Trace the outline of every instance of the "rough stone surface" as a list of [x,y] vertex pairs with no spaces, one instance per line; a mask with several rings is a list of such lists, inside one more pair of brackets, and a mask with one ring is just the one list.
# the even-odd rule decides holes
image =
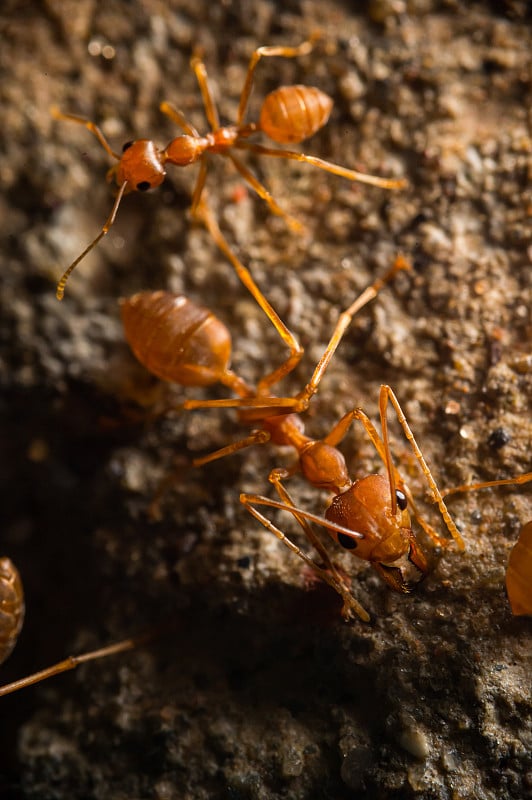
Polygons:
[[[530,620],[511,617],[504,589],[505,563],[521,524],[532,518],[530,488],[501,489],[455,497],[451,506],[468,548],[436,554],[419,534],[433,562],[432,574],[413,596],[395,596],[362,561],[344,560],[358,598],[372,612],[371,624],[341,622],[338,599],[238,505],[239,491],[272,494],[267,479],[271,467],[290,463],[290,454],[259,446],[200,470],[189,467],[191,455],[220,447],[241,433],[233,412],[207,411],[151,419],[148,411],[169,396],[136,365],[123,341],[117,299],[140,289],[172,288],[212,307],[234,333],[234,368],[251,381],[282,361],[285,348],[205,232],[186,217],[195,169],[173,170],[161,190],[125,197],[115,227],[72,276],[63,304],[53,296],[56,278],[96,234],[109,212],[113,196],[104,179],[109,159],[88,130],[50,118],[50,105],[96,120],[117,151],[130,138],[151,137],[163,146],[177,131],[157,109],[163,98],[179,106],[198,129],[205,130],[201,98],[188,62],[197,47],[203,53],[223,120],[234,119],[250,53],[260,44],[295,44],[318,28],[323,38],[305,58],[265,60],[258,67],[250,114],[257,115],[263,95],[285,82],[316,85],[335,99],[330,124],[305,144],[304,151],[370,172],[408,178],[408,190],[393,193],[349,183],[311,167],[264,159],[251,163],[282,206],[305,223],[307,234],[297,238],[250,193],[223,159],[213,159],[208,185],[224,231],[270,300],[306,348],[305,358],[281,390],[293,394],[307,381],[340,311],[402,251],[414,265],[353,322],[305,418],[309,433],[322,436],[349,407],[362,406],[376,419],[380,383],[393,386],[441,486],[514,475],[531,469],[531,256],[530,20],[525,2],[465,3],[458,0],[395,2],[147,0],[6,2],[0,11],[1,183],[0,351],[2,478],[1,553],[18,563],[27,592],[27,621],[17,649],[0,670],[5,683],[55,661],[161,624],[175,625],[151,646],[91,664],[1,701],[0,795],[15,798],[64,799],[343,798],[521,800],[532,792],[530,669]],[[353,476],[383,469],[370,445],[356,429],[342,446]],[[408,446],[393,425],[395,458],[418,497],[425,493]],[[294,479],[290,487],[300,506],[320,514],[327,497]],[[176,474],[155,521],[148,514],[156,489],[172,469]],[[276,516],[277,522],[298,538],[295,521]],[[202,392],[175,389],[170,396],[175,402]]]

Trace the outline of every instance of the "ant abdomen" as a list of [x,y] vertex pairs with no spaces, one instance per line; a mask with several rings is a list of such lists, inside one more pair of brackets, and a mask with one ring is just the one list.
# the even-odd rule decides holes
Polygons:
[[301,85],[282,86],[268,94],[263,103],[260,114],[259,127],[269,138],[278,143],[286,144],[291,143],[298,143],[310,137],[324,126],[328,121],[333,105],[332,99],[318,88]]
[[178,383],[184,386],[205,386],[218,382],[227,371],[231,355],[231,339],[227,327],[207,309],[196,304],[184,296],[163,291],[151,292],[146,290],[121,301],[121,311],[126,339],[136,357],[150,372],[163,380]]
[[0,560],[0,663],[6,660],[14,648],[23,623],[25,607],[22,583],[17,569],[9,558],[3,556]]

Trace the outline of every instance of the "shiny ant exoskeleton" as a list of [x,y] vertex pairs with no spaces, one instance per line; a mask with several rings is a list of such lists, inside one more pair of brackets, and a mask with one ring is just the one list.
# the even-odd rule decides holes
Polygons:
[[118,192],[110,214],[98,235],[64,273],[57,286],[57,297],[61,301],[69,275],[110,229],[114,222],[122,197],[132,191],[146,191],[160,185],[166,178],[166,164],[182,167],[198,162],[200,167],[192,197],[191,216],[204,223],[218,245],[230,259],[243,279],[235,254],[229,255],[229,247],[219,232],[205,201],[204,194],[209,154],[219,154],[229,159],[243,178],[266,203],[273,213],[284,217],[290,228],[300,230],[302,225],[282,209],[270,193],[235,154],[235,150],[250,151],[257,154],[308,163],[340,177],[388,189],[405,187],[405,180],[381,178],[345,168],[314,156],[284,149],[275,149],[247,141],[250,136],[260,132],[278,144],[298,143],[311,136],[327,123],[332,106],[332,99],[317,88],[301,85],[283,86],[270,93],[263,102],[258,121],[245,123],[245,118],[256,67],[261,58],[277,56],[291,58],[308,54],[312,49],[315,36],[296,47],[259,47],[252,55],[241,95],[235,124],[221,126],[203,61],[197,55],[192,58],[191,65],[199,84],[210,131],[202,136],[185,118],[183,113],[165,101],[160,106],[161,111],[185,132],[174,139],[163,149],[158,148],[152,140],[140,139],[126,143],[120,155],[111,148],[99,127],[88,119],[52,109],[52,115],[57,119],[72,121],[83,125],[94,134],[109,156],[118,162],[108,171],[108,179],[114,178],[118,186]]

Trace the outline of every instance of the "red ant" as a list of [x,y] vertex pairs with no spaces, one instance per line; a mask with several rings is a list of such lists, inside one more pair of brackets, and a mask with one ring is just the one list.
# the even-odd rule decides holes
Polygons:
[[[159,378],[186,386],[206,386],[219,382],[231,388],[239,398],[212,400],[186,400],[183,409],[237,407],[241,422],[261,425],[248,436],[208,455],[194,460],[194,466],[200,466],[254,444],[271,443],[293,447],[299,459],[291,469],[273,469],[269,477],[280,497],[280,502],[256,495],[241,494],[241,501],[249,511],[338,592],[344,601],[343,613],[346,618],[356,615],[368,622],[369,615],[352,596],[325,549],[308,524],[314,522],[326,528],[340,546],[369,561],[384,580],[396,591],[407,593],[428,572],[427,563],[413,533],[407,508],[408,503],[421,526],[437,546],[447,546],[450,540],[439,536],[417,511],[412,496],[392,462],[388,436],[387,407],[390,402],[419,463],[447,528],[461,551],[464,543],[444,503],[444,495],[508,484],[520,484],[532,480],[532,472],[515,478],[459,486],[440,493],[394,393],[389,386],[382,386],[379,403],[382,437],[361,408],[347,412],[323,440],[313,440],[306,436],[299,413],[307,408],[340,341],[355,313],[372,299],[397,270],[409,267],[400,256],[383,279],[374,283],[340,317],[327,347],[306,387],[297,396],[278,398],[269,392],[280,370],[267,375],[254,390],[230,369],[231,341],[229,330],[207,309],[198,307],[185,297],[162,292],[142,292],[122,302],[122,315],[126,337],[137,359]],[[355,420],[360,421],[386,467],[386,476],[374,475],[351,482],[343,457],[336,447]],[[330,491],[335,495],[323,518],[308,513],[294,504],[283,484],[284,480],[298,472],[313,486]],[[295,545],[254,506],[266,506],[291,512],[319,554],[325,566],[318,565]]]
[[[262,427],[244,439],[194,461],[196,467],[254,444],[270,442],[294,447],[299,461],[290,469],[273,469],[269,477],[280,497],[280,502],[256,495],[240,495],[247,509],[293,551],[343,598],[343,615],[369,621],[369,615],[353,596],[309,522],[325,527],[340,546],[369,562],[393,590],[406,593],[428,573],[427,564],[411,526],[408,505],[425,532],[439,546],[448,546],[450,539],[439,536],[417,512],[411,493],[393,464],[388,437],[387,404],[391,402],[422,469],[447,528],[461,551],[465,546],[442,498],[457,492],[531,481],[532,472],[515,478],[463,485],[440,493],[393,392],[388,386],[381,386],[380,411],[382,438],[362,409],[350,410],[321,441],[305,437],[299,413],[307,408],[340,341],[356,312],[373,299],[396,272],[409,266],[400,256],[384,277],[368,287],[340,317],[331,338],[306,387],[294,397],[275,398],[268,390],[279,370],[267,375],[255,391],[229,369],[231,342],[229,331],[212,313],[183,297],[161,292],[143,292],[121,303],[126,336],[137,358],[157,376],[189,386],[205,386],[220,382],[230,387],[240,397],[229,399],[184,402],[183,408],[237,407],[242,422],[251,424],[258,422]],[[343,456],[336,447],[355,420],[360,421],[386,467],[386,475],[373,475],[351,482]],[[513,614],[530,613],[529,546],[532,524],[526,524],[511,555],[506,577]],[[146,643],[157,635],[153,632],[77,656],[72,656],[44,670],[0,688],[0,697],[92,660],[129,650]],[[331,491],[335,495],[323,518],[295,506],[282,481],[298,472],[315,487]],[[323,561],[319,565],[286,537],[255,505],[289,511],[294,516]],[[11,641],[9,651],[0,652],[0,663],[10,652],[22,621],[16,629],[10,621],[0,639]],[[19,582],[18,603],[22,602],[22,590]]]
[[[211,131],[202,136],[185,118],[183,114],[166,101],[160,104],[160,110],[183,130],[184,134],[171,141],[165,149],[159,149],[152,140],[140,139],[125,144],[121,155],[113,151],[99,128],[91,120],[52,109],[53,118],[72,121],[83,125],[94,134],[109,156],[118,162],[108,171],[108,179],[116,178],[118,192],[110,214],[98,235],[64,273],[57,286],[57,298],[61,301],[69,275],[113,225],[122,197],[132,191],[146,191],[160,185],[166,177],[165,164],[182,167],[199,162],[200,168],[192,196],[191,217],[204,223],[217,244],[233,263],[242,281],[242,267],[221,235],[208,210],[204,198],[209,154],[221,154],[230,160],[243,178],[266,203],[274,214],[283,216],[291,229],[300,230],[302,225],[282,209],[267,190],[232,151],[246,150],[257,154],[305,162],[344,178],[388,189],[403,188],[406,182],[401,179],[386,179],[351,170],[311,155],[283,149],[272,149],[246,140],[255,133],[261,132],[274,142],[281,144],[298,143],[311,136],[327,123],[332,107],[333,100],[318,88],[300,85],[282,86],[268,95],[262,105],[258,122],[244,123],[256,68],[261,58],[277,56],[291,58],[311,53],[315,36],[296,47],[269,46],[256,48],[251,58],[240,98],[236,124],[221,126],[203,61],[197,55],[192,58],[191,67],[196,76],[202,96],[205,112]],[[250,289],[250,277],[243,281],[256,299],[255,287]]]

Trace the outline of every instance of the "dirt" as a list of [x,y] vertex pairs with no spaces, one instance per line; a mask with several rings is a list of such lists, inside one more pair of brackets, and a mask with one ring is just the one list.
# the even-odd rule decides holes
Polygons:
[[[154,407],[202,396],[202,390],[161,387],[136,364],[124,341],[117,299],[142,289],[170,288],[212,308],[233,332],[234,369],[251,382],[282,362],[287,350],[205,231],[187,216],[196,168],[169,168],[168,181],[157,191],[125,197],[112,230],[71,276],[62,304],[54,296],[59,275],[97,233],[111,210],[113,194],[105,179],[110,159],[88,130],[50,115],[51,106],[97,121],[117,152],[126,141],[145,136],[164,146],[177,132],[158,107],[164,99],[178,106],[201,132],[207,127],[190,57],[202,53],[223,120],[234,120],[250,54],[261,44],[296,45],[318,29],[322,34],[312,53],[296,59],[264,59],[259,65],[249,114],[254,119],[267,92],[285,83],[316,85],[335,100],[329,124],[301,147],[304,151],[362,171],[409,180],[406,190],[392,192],[348,182],[306,165],[265,158],[248,161],[282,206],[305,224],[305,234],[296,236],[253,195],[224,159],[212,158],[208,180],[209,196],[224,232],[279,314],[305,347],[305,358],[277,391],[291,396],[306,383],[341,310],[402,252],[413,264],[353,321],[304,419],[309,433],[322,437],[347,410],[360,406],[377,422],[380,384],[392,385],[439,486],[508,477],[531,470],[531,259],[530,15],[525,2],[483,3],[375,0],[357,4],[320,0],[235,2],[32,1],[3,4],[0,94],[2,98],[0,361],[3,480],[0,553],[17,563],[25,585],[28,612],[19,644],[0,672],[5,683],[64,658],[163,625],[158,640],[1,699],[0,795],[15,798],[229,798],[521,799],[532,794],[530,667],[530,619],[512,617],[504,588],[505,566],[521,525],[532,518],[530,486],[474,492],[448,500],[467,547],[437,550],[417,531],[431,562],[431,574],[413,595],[395,595],[364,562],[331,550],[353,580],[353,593],[371,614],[371,623],[342,621],[339,598],[239,505],[240,491],[274,495],[267,478],[272,467],[291,464],[291,453],[259,446],[195,470],[190,459],[243,436],[233,411],[211,410],[156,416]],[[383,469],[371,445],[356,425],[341,445],[353,477]],[[406,441],[393,423],[393,457],[421,501],[427,491]],[[328,497],[294,477],[289,487],[300,507],[322,514]],[[278,515],[274,521],[308,550],[293,520]],[[173,471],[155,521],[149,511],[159,486]],[[427,520],[442,530],[435,508],[426,508]]]

